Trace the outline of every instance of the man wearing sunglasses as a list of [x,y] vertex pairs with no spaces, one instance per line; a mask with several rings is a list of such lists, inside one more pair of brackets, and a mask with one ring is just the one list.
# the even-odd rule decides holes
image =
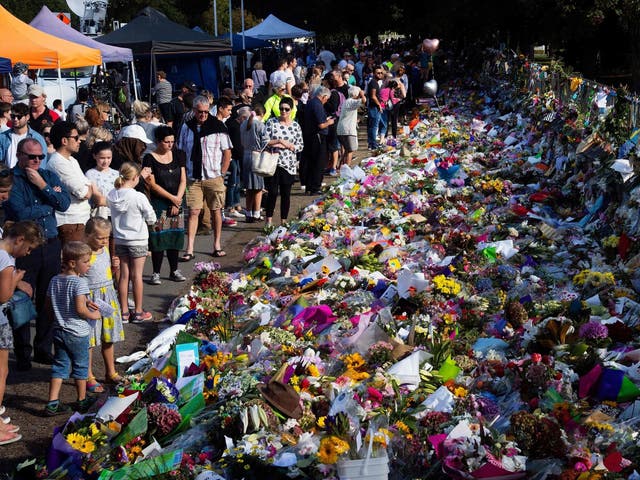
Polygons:
[[[57,174],[40,167],[47,152],[35,138],[25,138],[18,143],[17,148],[18,162],[13,170],[14,176],[13,185],[4,207],[6,219],[14,221],[32,220],[39,224],[44,233],[45,243],[32,251],[29,255],[16,259],[16,268],[25,270],[24,280],[31,285],[38,314],[36,318],[36,333],[33,344],[34,361],[45,364],[52,364],[52,323],[49,319],[44,307],[48,285],[52,277],[60,272],[61,264],[61,244],[58,235],[55,213],[66,211],[70,204],[70,196]],[[13,331],[14,347],[18,370],[25,371],[31,369],[31,340],[30,327],[26,325]]]
[[12,126],[10,130],[0,133],[0,161],[12,168],[17,164],[18,160],[17,154],[18,150],[17,146],[20,141],[26,138],[33,138],[41,145],[44,152],[47,150],[46,143],[42,135],[29,126],[29,107],[22,103],[17,103],[12,106],[10,115]]

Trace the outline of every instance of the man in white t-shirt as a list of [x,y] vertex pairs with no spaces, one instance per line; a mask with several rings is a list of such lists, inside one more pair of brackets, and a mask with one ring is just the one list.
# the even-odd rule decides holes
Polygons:
[[98,187],[85,176],[73,155],[78,153],[80,145],[78,131],[73,123],[60,121],[53,125],[50,132],[50,140],[56,151],[51,156],[47,165],[47,169],[56,173],[72,198],[69,208],[63,212],[56,211],[56,217],[58,228],[58,234],[63,245],[70,241],[84,241],[84,226],[89,219],[91,210],[90,199],[95,206],[106,206],[106,200]]

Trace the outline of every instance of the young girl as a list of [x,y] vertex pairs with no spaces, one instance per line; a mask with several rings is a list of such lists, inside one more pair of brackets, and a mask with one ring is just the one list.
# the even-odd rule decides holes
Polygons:
[[[33,292],[29,283],[22,280],[26,271],[15,269],[15,258],[26,256],[35,248],[42,244],[44,240],[42,231],[36,223],[31,221],[23,221],[15,223],[7,222],[5,225],[4,236],[0,242],[0,303],[4,304],[11,298],[17,288],[31,296]],[[9,351],[13,346],[12,330],[3,306],[0,306],[0,415],[4,414],[6,408],[2,405],[8,372],[8,361]],[[10,424],[10,419],[0,417],[0,445],[8,444],[20,440],[22,435],[17,434],[19,427]]]
[[85,413],[91,405],[92,401],[86,397],[89,357],[89,340],[92,326],[101,316],[98,306],[88,299],[89,291],[87,280],[83,277],[90,269],[91,248],[83,242],[69,241],[62,248],[62,273],[53,277],[49,285],[46,302],[47,310],[54,323],[53,341],[54,345],[54,357],[49,388],[49,397],[44,413],[48,416],[70,413],[73,408],[58,401],[63,380],[70,377],[74,379],[77,395],[77,411]]
[[116,384],[122,380],[115,369],[114,356],[114,343],[125,340],[120,306],[113,283],[108,245],[111,231],[111,224],[103,217],[93,217],[87,223],[85,229],[86,241],[92,251],[89,270],[86,275],[90,290],[89,299],[96,303],[111,306],[111,312],[101,311],[102,315],[101,321],[96,322],[90,336],[89,365],[89,373],[87,383],[87,390],[92,393],[102,393],[104,388],[96,379],[92,370],[92,359],[93,347],[100,345],[105,367],[105,382]]
[[[112,147],[109,142],[99,141],[92,146],[92,156],[97,166],[88,170],[85,174],[88,179],[95,183],[102,194],[106,197],[109,192],[114,188],[114,183],[119,175],[118,171],[110,168],[113,155],[112,151]],[[110,209],[106,206],[94,207],[95,215],[106,219],[110,218]]]
[[152,224],[157,221],[156,215],[147,197],[142,193],[135,190],[141,175],[147,180],[151,174],[151,169],[146,167],[141,171],[139,165],[131,162],[124,162],[120,169],[119,176],[115,182],[115,189],[110,192],[107,197],[107,202],[111,212],[116,255],[119,256],[121,272],[118,287],[120,304],[124,309],[128,304],[128,289],[130,279],[133,287],[134,307],[134,312],[123,313],[123,317],[132,323],[138,323],[152,319],[151,313],[144,311],[142,307],[143,295],[143,282],[142,277],[144,265],[148,251],[148,242],[149,234],[147,224]]
[[[114,184],[119,175],[119,171],[110,168],[113,156],[112,146],[110,142],[106,141],[97,141],[93,146],[91,151],[96,166],[88,170],[85,175],[90,180],[96,184],[102,195],[106,197],[109,192],[114,188]],[[117,284],[119,279],[120,269],[119,261],[118,257],[114,255],[114,246],[113,237],[111,237],[109,243],[109,252],[113,255],[111,259],[111,271]],[[108,220],[112,217],[108,206],[99,206],[92,209],[92,216],[97,217],[101,217]]]

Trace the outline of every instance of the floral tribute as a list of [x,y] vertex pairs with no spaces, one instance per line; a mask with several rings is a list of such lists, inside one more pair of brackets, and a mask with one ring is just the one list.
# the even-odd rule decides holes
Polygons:
[[[626,195],[615,195],[622,181],[612,165],[622,144],[605,133],[586,142],[585,117],[547,93],[525,95],[501,82],[450,90],[446,104],[437,109],[424,108],[412,124],[412,131],[353,168],[342,166],[340,178],[294,220],[259,236],[245,248],[243,269],[228,274],[213,263],[196,263],[196,278],[190,292],[176,301],[167,316],[175,323],[147,345],[143,360],[130,366],[127,385],[87,416],[71,421],[53,436],[55,455],[26,467],[42,478],[336,479],[350,462],[377,462],[388,479],[441,478],[637,479],[640,468],[640,339],[640,221],[640,187],[625,183]],[[589,117],[589,128],[600,130],[599,119]]]

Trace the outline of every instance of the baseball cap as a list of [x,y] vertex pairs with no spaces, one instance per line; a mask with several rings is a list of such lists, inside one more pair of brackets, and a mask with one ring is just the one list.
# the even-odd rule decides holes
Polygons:
[[144,143],[149,144],[154,143],[147,136],[145,131],[140,125],[134,124],[124,127],[121,131],[121,138],[135,138],[143,141]]
[[185,81],[182,86],[183,87],[188,89],[192,91],[192,92],[196,92],[197,90],[197,85],[192,81]]
[[33,84],[29,86],[28,91],[28,95],[37,97],[45,95],[44,94],[44,90],[42,86],[35,84]]

